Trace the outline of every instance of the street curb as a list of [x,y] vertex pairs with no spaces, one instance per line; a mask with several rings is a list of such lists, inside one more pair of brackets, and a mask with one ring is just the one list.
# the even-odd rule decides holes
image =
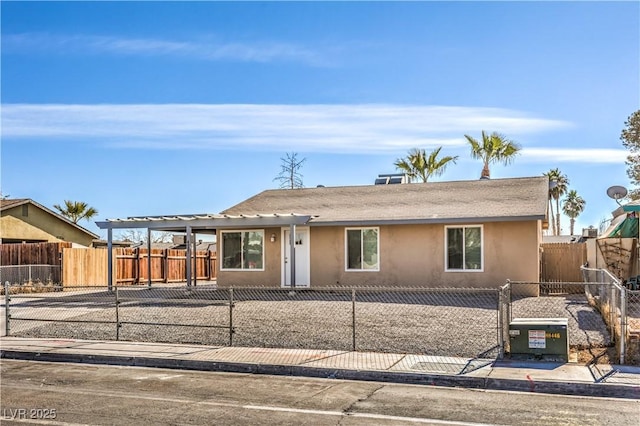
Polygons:
[[261,364],[141,357],[55,353],[8,350],[0,350],[0,358],[5,359],[50,362],[70,362],[75,363],[175,369],[219,372],[293,376],[393,383],[494,390],[596,397],[605,397],[640,400],[640,386],[608,383],[591,383],[548,381],[537,381],[484,377],[474,377],[458,375],[443,375],[427,373],[415,373],[369,370],[359,370],[320,368],[294,365]]

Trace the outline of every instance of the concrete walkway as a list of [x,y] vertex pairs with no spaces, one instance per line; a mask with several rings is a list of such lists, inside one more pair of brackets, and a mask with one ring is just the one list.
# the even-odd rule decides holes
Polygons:
[[0,358],[42,361],[86,363],[248,373],[286,375],[418,384],[494,390],[505,390],[572,395],[640,399],[640,367],[599,365],[589,366],[573,363],[555,363],[528,361],[473,359],[419,355],[356,352],[320,350],[223,347],[134,342],[2,337],[0,341]]

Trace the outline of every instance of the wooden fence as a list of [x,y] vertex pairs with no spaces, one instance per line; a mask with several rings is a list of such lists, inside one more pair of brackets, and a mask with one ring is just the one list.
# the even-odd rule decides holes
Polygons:
[[[162,249],[151,249],[151,281],[168,283],[186,281],[186,250]],[[117,271],[116,279],[117,283],[140,284],[148,282],[149,259],[148,250],[141,248],[132,249],[128,248],[115,249],[116,253],[114,257]],[[192,262],[192,271],[195,271],[196,280],[216,280],[217,262],[216,252],[208,251],[196,251],[195,258],[195,268]]]
[[[63,283],[64,287],[77,286],[107,285],[107,249],[65,249],[63,255]],[[140,248],[118,248],[113,250],[113,272],[114,282],[118,285],[148,284],[148,250]],[[151,281],[156,283],[161,282],[166,283],[186,281],[186,250],[151,249]],[[197,280],[215,281],[217,268],[217,257],[215,252],[207,251],[196,251],[194,272]]]
[[87,286],[103,286],[107,284],[108,269],[107,250],[87,248],[66,248],[63,252],[62,283],[64,287]]
[[579,267],[583,265],[587,262],[587,247],[585,243],[546,243],[541,245],[541,282],[582,282],[583,278]]
[[0,265],[51,265],[60,266],[63,249],[71,248],[72,244],[69,242],[62,242],[58,243],[44,243],[0,244]]

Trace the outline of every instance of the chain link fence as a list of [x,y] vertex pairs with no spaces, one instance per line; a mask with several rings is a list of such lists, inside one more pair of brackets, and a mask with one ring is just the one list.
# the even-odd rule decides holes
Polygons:
[[30,289],[42,291],[47,288],[51,288],[61,283],[61,267],[58,265],[35,264],[31,265],[4,265],[0,266],[0,283],[6,284],[7,282],[13,286],[22,286],[26,285]]
[[496,289],[390,289],[374,288],[297,289],[189,287],[177,287],[119,287],[110,291],[105,287],[72,288],[56,293],[23,293],[7,295],[7,334],[22,337],[141,341],[228,346],[359,351],[489,359],[500,355],[498,310],[500,292]]
[[635,289],[636,282],[623,283],[606,270],[582,267],[584,281],[588,283],[587,294],[600,311],[615,339],[621,363],[640,365],[640,290]]
[[626,306],[627,322],[626,326],[628,339],[627,339],[626,362],[640,365],[640,290],[626,290]]
[[615,282],[553,283],[531,283],[510,282],[498,289],[395,288],[343,288],[304,289],[262,288],[221,288],[214,286],[113,287],[75,287],[53,292],[32,292],[35,286],[5,286],[6,334],[22,337],[153,342],[258,348],[309,349],[333,351],[357,351],[384,354],[413,354],[444,359],[463,358],[480,360],[495,359],[510,351],[509,323],[517,318],[567,318],[570,353],[581,363],[597,362],[606,352],[611,363],[636,363],[632,345],[627,344],[640,317],[640,292],[621,291]]

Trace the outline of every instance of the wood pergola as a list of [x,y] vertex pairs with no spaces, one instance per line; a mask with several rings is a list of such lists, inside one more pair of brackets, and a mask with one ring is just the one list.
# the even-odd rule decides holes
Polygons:
[[[283,227],[288,226],[290,230],[291,261],[289,262],[291,273],[291,287],[295,289],[295,230],[297,225],[306,225],[313,217],[311,215],[289,214],[226,215],[211,214],[176,215],[170,216],[150,216],[130,217],[123,219],[112,219],[96,222],[97,227],[107,230],[108,270],[108,287],[110,291],[113,286],[113,229],[147,229],[147,244],[148,252],[151,253],[151,232],[154,231],[186,233],[186,268],[185,273],[187,286],[195,285],[195,277],[192,273],[192,264],[196,249],[196,239],[192,236],[198,233],[215,235],[219,229],[245,229],[267,227]],[[147,257],[148,276],[148,286],[151,287],[151,255]]]

